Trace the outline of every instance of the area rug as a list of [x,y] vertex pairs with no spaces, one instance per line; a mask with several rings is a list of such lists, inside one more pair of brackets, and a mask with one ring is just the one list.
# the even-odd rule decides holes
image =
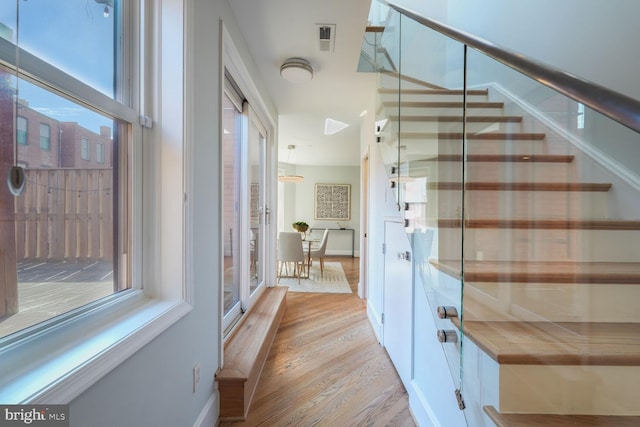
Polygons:
[[298,285],[298,278],[281,278],[278,285],[289,287],[289,292],[305,292],[328,293],[352,293],[351,289],[341,265],[339,262],[325,262],[324,268],[324,272],[321,276],[319,262],[315,261],[310,270],[309,279],[301,279]]

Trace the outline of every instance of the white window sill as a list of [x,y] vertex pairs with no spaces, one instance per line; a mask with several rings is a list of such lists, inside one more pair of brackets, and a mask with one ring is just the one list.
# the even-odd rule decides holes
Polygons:
[[0,402],[8,404],[32,403],[63,404],[68,403],[190,311],[193,307],[183,300],[163,300],[146,298],[141,291],[133,291],[129,294],[81,315],[11,344],[0,352]]

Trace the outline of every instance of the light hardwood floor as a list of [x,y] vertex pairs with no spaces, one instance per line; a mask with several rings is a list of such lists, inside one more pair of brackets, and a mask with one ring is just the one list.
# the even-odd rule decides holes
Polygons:
[[327,257],[326,261],[340,261],[352,288],[353,294],[287,293],[287,308],[264,368],[246,422],[222,422],[219,427],[244,426],[334,426],[416,426],[408,407],[407,394],[385,350],[377,341],[366,315],[366,301],[357,297],[358,269],[359,259],[348,257]]

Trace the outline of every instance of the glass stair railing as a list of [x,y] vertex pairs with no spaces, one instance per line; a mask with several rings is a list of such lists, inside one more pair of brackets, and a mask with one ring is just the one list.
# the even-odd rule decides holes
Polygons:
[[[440,333],[439,337],[455,385],[463,398],[468,426],[510,425],[524,418],[564,426],[576,420],[591,425],[640,425],[640,294],[640,106],[640,102],[477,39],[393,5],[374,1],[371,8],[379,12],[371,58],[385,58],[381,63],[367,62],[378,74],[376,138],[413,250],[414,279],[428,302],[415,310],[429,310]],[[414,354],[416,378],[424,370],[422,354]],[[415,325],[414,335],[421,334],[421,325]]]

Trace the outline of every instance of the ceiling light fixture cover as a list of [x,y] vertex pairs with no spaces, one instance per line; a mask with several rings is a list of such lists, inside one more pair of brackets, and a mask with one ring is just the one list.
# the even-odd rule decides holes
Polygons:
[[326,118],[325,121],[324,134],[327,135],[331,135],[335,134],[348,127],[349,125],[346,123],[335,120],[330,118]]
[[307,60],[300,58],[289,58],[280,66],[280,74],[282,78],[290,82],[299,83],[311,80],[313,77],[313,69]]

